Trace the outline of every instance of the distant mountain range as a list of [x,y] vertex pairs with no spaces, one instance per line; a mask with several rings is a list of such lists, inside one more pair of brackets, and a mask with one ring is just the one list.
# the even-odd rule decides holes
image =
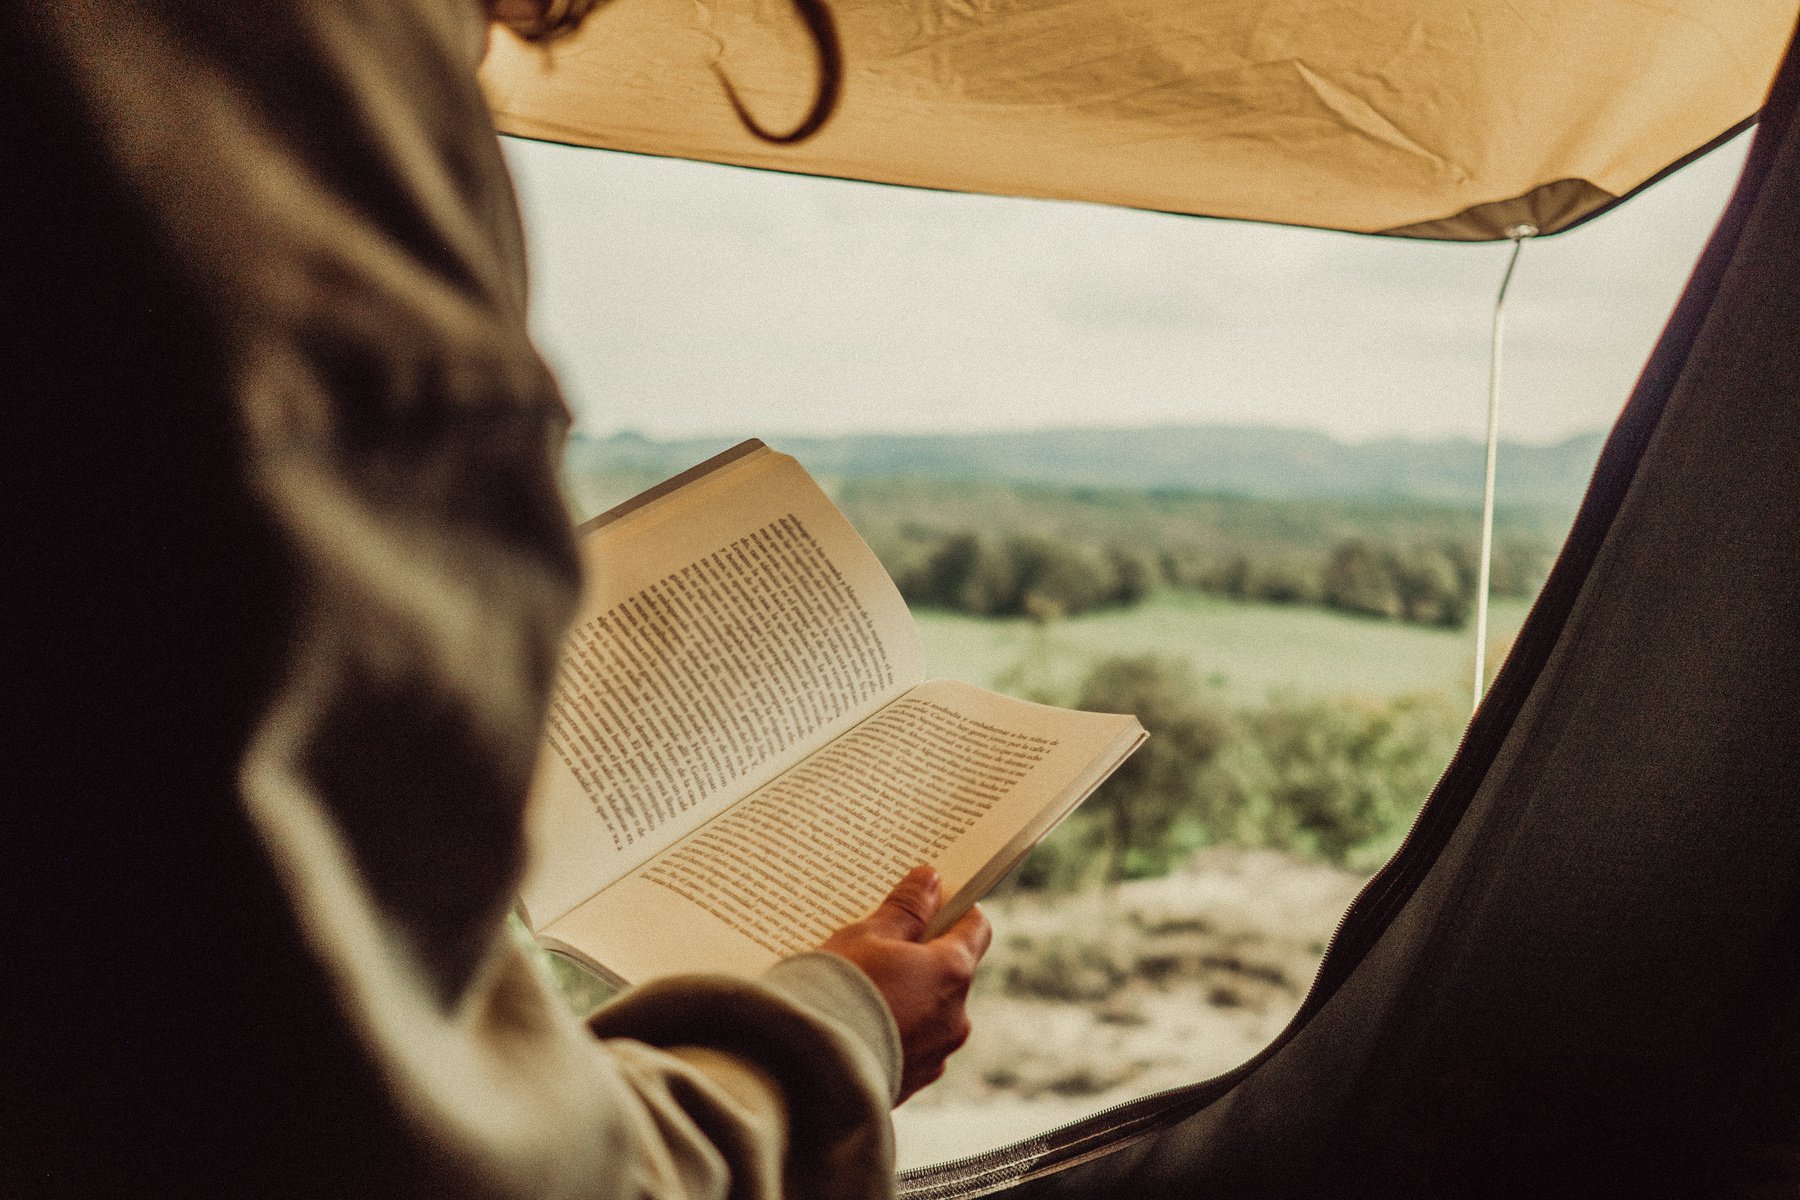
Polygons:
[[[794,455],[817,476],[843,478],[912,478],[946,482],[1013,483],[1068,487],[1223,494],[1269,499],[1407,500],[1459,506],[1479,506],[1485,449],[1474,439],[1388,440],[1350,445],[1320,433],[1280,428],[1212,425],[962,434],[807,436],[764,436],[774,448]],[[1502,505],[1573,510],[1585,490],[1604,435],[1592,432],[1544,447],[1505,443],[1500,448],[1497,489]],[[657,479],[685,468],[740,440],[727,436],[663,441],[628,432],[602,438],[575,436],[565,464],[571,476],[628,475]]]

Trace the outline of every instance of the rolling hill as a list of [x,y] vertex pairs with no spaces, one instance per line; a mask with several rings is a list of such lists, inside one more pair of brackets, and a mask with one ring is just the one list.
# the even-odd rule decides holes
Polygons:
[[[816,476],[849,480],[871,478],[1042,485],[1124,491],[1195,493],[1289,500],[1388,500],[1470,508],[1480,504],[1483,449],[1475,440],[1341,442],[1320,433],[1272,427],[1220,426],[1164,426],[1160,427],[1032,431],[1016,433],[801,436],[763,435],[770,444],[799,458]],[[1506,443],[1501,446],[1498,491],[1502,505],[1572,513],[1586,487],[1603,435],[1591,432],[1548,447]],[[682,469],[739,440],[732,436],[663,441],[628,432],[602,438],[578,435],[572,440],[564,467],[571,478],[611,476],[653,481]]]

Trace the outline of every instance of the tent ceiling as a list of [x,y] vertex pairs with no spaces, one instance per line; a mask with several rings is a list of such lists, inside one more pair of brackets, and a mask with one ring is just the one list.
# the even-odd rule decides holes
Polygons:
[[786,0],[612,0],[572,39],[542,51],[497,34],[483,74],[502,131],[547,140],[758,167],[953,190],[1085,200],[1164,211],[1450,240],[1496,239],[1521,221],[1550,233],[1572,225],[1740,126],[1758,110],[1796,19],[1799,0],[1363,0],[834,0],[846,64],[842,107],[821,134],[797,146],[764,145],[739,126],[713,70],[721,67],[766,125],[790,124],[808,109],[815,75],[811,45]]

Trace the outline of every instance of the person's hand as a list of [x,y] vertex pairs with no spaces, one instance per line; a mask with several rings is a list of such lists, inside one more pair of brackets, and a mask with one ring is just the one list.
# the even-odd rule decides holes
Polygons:
[[871,915],[836,932],[820,948],[850,960],[868,976],[886,1000],[900,1031],[904,1060],[900,1101],[941,1076],[946,1058],[966,1041],[971,1028],[965,1005],[974,969],[991,942],[991,928],[979,909],[972,908],[948,930],[932,941],[920,941],[941,903],[941,881],[935,869],[923,866],[912,869]]

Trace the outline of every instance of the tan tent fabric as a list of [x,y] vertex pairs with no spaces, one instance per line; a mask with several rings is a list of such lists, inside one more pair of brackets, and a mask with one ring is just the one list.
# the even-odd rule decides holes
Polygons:
[[1792,0],[1363,0],[835,0],[847,66],[841,111],[819,136],[799,146],[761,145],[739,126],[713,68],[724,69],[765,125],[782,126],[806,112],[815,73],[810,45],[786,0],[611,0],[574,40],[540,51],[498,34],[484,75],[502,130],[524,136],[647,153],[954,190],[1078,199],[1183,213],[1461,240],[1502,237],[1518,221],[1552,232],[1582,219],[1753,116],[1765,94],[1800,7]]

